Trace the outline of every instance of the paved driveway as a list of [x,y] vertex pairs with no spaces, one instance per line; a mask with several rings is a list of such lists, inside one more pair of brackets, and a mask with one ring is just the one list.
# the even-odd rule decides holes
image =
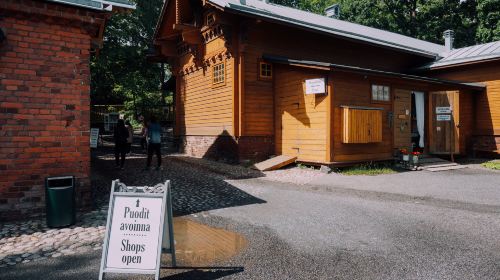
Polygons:
[[[177,215],[183,215],[202,223],[241,233],[248,239],[248,247],[228,262],[214,264],[213,269],[201,269],[162,270],[163,279],[418,279],[500,279],[500,173],[479,170],[462,170],[438,173],[414,172],[368,177],[349,177],[337,175],[319,176],[310,183],[301,185],[266,180],[259,174],[240,177],[215,174],[171,158],[166,160],[166,168],[161,172],[128,171],[117,174],[106,168],[107,161],[100,162],[104,171],[100,179],[107,183],[111,177],[132,177],[124,180],[130,184],[139,182],[148,183],[169,178],[174,180],[174,204]],[[0,271],[0,279],[96,279],[101,251],[86,254],[18,265]],[[126,167],[136,171],[144,164],[143,159],[137,159]],[[151,279],[146,277],[134,277],[126,279]]]

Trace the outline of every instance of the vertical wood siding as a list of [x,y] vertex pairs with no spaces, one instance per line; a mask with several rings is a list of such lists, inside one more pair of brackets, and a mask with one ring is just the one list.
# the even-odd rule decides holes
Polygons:
[[327,111],[327,95],[305,95],[304,81],[306,79],[322,77],[328,75],[324,73],[309,72],[301,68],[281,67],[275,67],[275,105],[276,103],[275,116],[276,121],[275,128],[275,137],[276,153],[293,156],[297,156],[299,161],[325,162],[327,157]]
[[[180,85],[180,91],[178,95],[178,123],[180,135],[207,135],[212,136],[219,135],[224,131],[232,135],[233,131],[233,115],[233,72],[234,58],[224,58],[205,68],[199,68],[191,73],[179,77]],[[222,85],[212,85],[212,66],[221,62],[225,62],[225,83]]]

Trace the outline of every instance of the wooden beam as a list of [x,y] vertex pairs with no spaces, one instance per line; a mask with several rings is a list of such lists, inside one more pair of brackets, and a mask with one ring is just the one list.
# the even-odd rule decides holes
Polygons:
[[171,41],[166,41],[168,42],[162,42],[160,45],[160,51],[161,55],[169,57],[172,56],[176,56],[177,54],[177,48],[175,43]]
[[192,25],[178,23],[174,23],[176,24],[173,24],[173,29],[178,31],[191,30],[197,30],[198,28],[196,26]]
[[183,31],[182,34],[182,40],[188,44],[198,45],[202,43],[202,40],[200,32],[197,31],[199,30],[190,30],[188,31]]
[[333,159],[332,153],[333,141],[332,132],[333,134],[333,114],[332,110],[333,104],[333,81],[332,76],[329,72],[328,74],[327,83],[327,95],[326,99],[327,105],[326,112],[327,116],[326,117],[326,126],[327,130],[326,137],[326,156],[325,161],[330,163]]

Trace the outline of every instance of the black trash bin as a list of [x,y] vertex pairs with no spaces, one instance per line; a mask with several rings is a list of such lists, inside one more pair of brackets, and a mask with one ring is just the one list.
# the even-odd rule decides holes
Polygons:
[[53,228],[63,227],[73,225],[76,219],[75,202],[74,188],[75,184],[75,178],[72,176],[67,176],[63,177],[50,177],[46,178],[46,204],[47,226]]

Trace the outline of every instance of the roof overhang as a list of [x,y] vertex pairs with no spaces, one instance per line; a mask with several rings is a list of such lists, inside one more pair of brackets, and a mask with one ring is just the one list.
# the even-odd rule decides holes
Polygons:
[[113,10],[113,8],[124,9],[136,9],[136,5],[131,3],[126,0],[115,0],[117,1],[109,0],[48,0],[46,1],[59,3],[84,8],[102,11],[107,11],[109,12]]
[[[398,36],[398,40],[386,40],[380,36],[370,36],[369,31],[360,32],[350,31],[337,28],[333,25],[322,25],[318,23],[309,22],[305,19],[302,20],[284,15],[275,13],[247,5],[245,1],[241,0],[238,4],[223,0],[202,0],[204,5],[208,5],[237,15],[251,17],[270,22],[314,32],[324,35],[336,37],[351,41],[360,42],[370,45],[398,51],[432,59],[436,59],[440,57],[439,55],[444,47],[439,45],[398,34],[352,23],[347,23],[352,25],[393,35]],[[160,17],[155,28],[154,43],[157,43],[158,33],[164,19],[169,0],[165,0]],[[425,45],[426,47],[419,48],[410,43],[404,44],[400,42],[411,40]],[[315,17],[322,16],[314,14]],[[288,7],[281,8],[293,9]],[[280,5],[268,4],[276,6]],[[304,11],[299,11],[305,13]]]
[[477,64],[495,61],[500,61],[500,56],[498,55],[491,55],[489,56],[479,57],[476,59],[462,59],[452,60],[444,62],[437,62],[420,67],[415,69],[416,71],[429,70],[435,70],[447,68],[458,67],[468,65]]
[[449,86],[460,89],[467,89],[477,91],[484,91],[486,87],[484,84],[478,83],[468,83],[427,77],[380,70],[365,68],[354,66],[344,65],[325,62],[292,59],[280,56],[279,56],[265,54],[261,57],[266,61],[274,63],[283,64],[292,66],[307,67],[331,71],[330,70],[354,73],[374,75],[374,76],[393,77],[411,81],[424,82],[436,85]]

